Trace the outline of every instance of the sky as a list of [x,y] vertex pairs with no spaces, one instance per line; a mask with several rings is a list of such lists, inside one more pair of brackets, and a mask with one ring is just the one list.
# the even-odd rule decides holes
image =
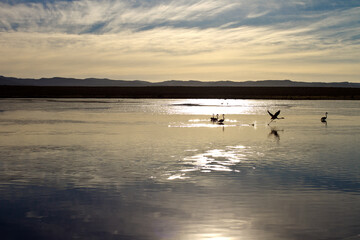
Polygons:
[[167,80],[192,80],[211,81],[226,80],[239,81],[272,79],[317,82],[360,82],[360,0],[175,0],[0,0],[0,75],[25,78],[64,77],[87,78],[91,77],[130,80],[162,81]]

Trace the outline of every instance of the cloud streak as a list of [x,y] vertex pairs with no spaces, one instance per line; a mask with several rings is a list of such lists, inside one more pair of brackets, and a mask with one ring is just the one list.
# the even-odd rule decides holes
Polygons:
[[341,6],[328,11],[310,10],[304,6],[313,5],[312,1],[301,1],[261,0],[247,1],[241,0],[235,1],[225,0],[221,1],[209,0],[196,1],[192,0],[164,1],[148,1],[144,2],[105,0],[84,0],[80,1],[57,1],[46,3],[35,2],[29,3],[9,4],[0,2],[0,30],[5,31],[50,32],[80,34],[85,32],[94,34],[117,33],[126,30],[137,31],[143,29],[162,27],[176,27],[214,28],[233,23],[232,27],[247,26],[262,26],[267,25],[283,27],[293,27],[326,21],[325,27],[332,22],[334,26],[343,27],[351,23],[359,23],[357,15],[360,11],[360,4],[353,6]]
[[295,80],[360,81],[358,67],[360,60],[360,6],[354,1],[312,1],[308,0],[288,1],[276,0],[232,1],[228,0],[220,1],[211,0],[145,1],[86,0],[80,1],[41,1],[0,1],[0,54],[7,57],[0,59],[0,74],[24,77],[62,76],[77,77],[102,77],[152,80],[183,79],[216,80],[226,79],[237,80],[280,78],[291,78]]
[[88,33],[114,33],[129,29],[136,30],[150,26],[165,25],[171,26],[175,24],[184,23],[195,22],[199,23],[215,17],[240,4],[225,0],[220,2],[214,0],[192,1],[172,1],[155,4],[141,4],[135,7],[130,1],[122,1],[108,0],[104,1],[84,0],[85,1],[63,2],[63,1],[46,4],[40,3],[32,3],[28,4],[24,3],[13,5],[0,3],[0,9],[1,23],[0,28],[4,31],[57,32],[81,34],[85,31]]

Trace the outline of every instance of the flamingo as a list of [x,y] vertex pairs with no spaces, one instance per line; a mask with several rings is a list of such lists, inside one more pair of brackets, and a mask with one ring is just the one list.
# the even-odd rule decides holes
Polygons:
[[268,124],[268,125],[273,121],[276,119],[284,119],[284,117],[279,118],[278,115],[279,117],[280,111],[279,109],[275,114],[272,114],[269,110],[267,111],[271,117],[271,120]]
[[224,115],[223,113],[223,118],[218,120],[218,124],[222,124],[221,125],[223,124],[225,119]]
[[218,113],[216,118],[213,113],[213,116],[210,118],[211,122],[216,122],[218,119]]
[[327,117],[328,113],[327,111],[325,114],[325,115],[326,116],[321,118],[321,122],[326,122]]

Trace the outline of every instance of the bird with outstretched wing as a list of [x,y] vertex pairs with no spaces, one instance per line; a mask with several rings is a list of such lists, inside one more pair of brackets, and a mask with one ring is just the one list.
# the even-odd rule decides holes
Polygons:
[[271,120],[268,124],[268,125],[273,121],[276,119],[285,119],[282,117],[280,118],[278,117],[280,113],[280,110],[279,110],[274,114],[272,114],[268,109],[267,111],[271,117]]

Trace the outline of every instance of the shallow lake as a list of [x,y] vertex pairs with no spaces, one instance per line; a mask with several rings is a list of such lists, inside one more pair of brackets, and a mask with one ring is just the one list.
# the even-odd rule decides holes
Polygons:
[[[360,239],[360,101],[297,101],[275,100],[187,99],[0,99],[0,239],[65,239],[206,240],[264,239],[269,240],[296,239]],[[226,117],[223,125],[211,122],[210,118],[213,114]],[[273,113],[280,110],[282,119],[271,122],[267,110]],[[329,112],[326,124],[319,120]]]

